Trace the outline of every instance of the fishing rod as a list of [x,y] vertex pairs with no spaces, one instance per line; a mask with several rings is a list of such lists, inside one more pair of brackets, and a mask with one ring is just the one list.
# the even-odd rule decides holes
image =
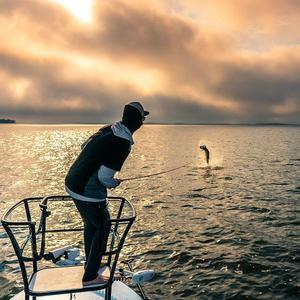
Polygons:
[[[156,173],[144,175],[134,176],[136,177],[130,177],[122,179],[118,179],[121,181],[119,182],[129,181],[133,180],[146,178],[160,175],[171,172],[177,170],[181,168],[183,168],[191,164],[193,162],[191,162],[168,170],[167,170]],[[206,145],[202,144],[204,145],[200,145],[200,149],[204,150],[206,157],[206,161],[208,165],[209,163],[209,152],[206,146]]]
[[131,177],[122,179],[119,179],[121,182],[134,180],[139,179],[146,178],[159,175],[171,172],[187,166],[191,164],[192,163],[187,163],[189,164],[186,164],[179,166],[178,167],[163,171],[156,173],[149,174],[145,175],[140,175],[135,177]]

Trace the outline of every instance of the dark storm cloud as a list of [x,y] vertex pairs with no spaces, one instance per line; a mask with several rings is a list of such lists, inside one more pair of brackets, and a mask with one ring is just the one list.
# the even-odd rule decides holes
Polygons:
[[176,123],[219,123],[226,122],[233,123],[238,120],[234,119],[231,112],[220,109],[213,107],[211,107],[194,102],[187,101],[184,99],[178,97],[174,98],[170,98],[162,95],[156,95],[150,98],[146,98],[147,103],[151,103],[147,107],[151,112],[151,113],[158,122],[165,122],[174,123],[174,119]]
[[30,122],[34,118],[35,122],[42,123],[93,123],[97,124],[110,123],[120,120],[122,114],[122,110],[118,106],[113,110],[106,108],[100,111],[92,109],[84,109],[72,111],[71,113],[69,109],[45,109],[41,108],[37,109],[29,107],[19,108],[17,109],[11,108],[7,108],[1,109],[1,112],[8,117],[21,118],[26,122]]
[[267,64],[246,65],[230,65],[224,68],[224,77],[221,83],[214,87],[214,90],[227,97],[237,99],[241,102],[251,103],[255,104],[260,103],[264,103],[268,105],[281,103],[285,98],[292,97],[298,97],[300,94],[300,77],[296,76],[300,73],[300,61],[296,60],[295,63],[291,62],[285,65],[290,64],[290,69],[283,70],[280,67],[275,70],[268,70]]
[[[18,98],[10,93],[5,86],[2,87],[1,98],[5,100],[4,103],[0,102],[0,110],[3,115],[7,114],[21,117],[23,114],[27,119],[31,113],[32,117],[36,118],[39,112],[45,117],[45,121],[53,118],[53,120],[63,122],[62,114],[66,114],[66,120],[74,122],[99,122],[108,121],[111,117],[117,118],[117,112],[120,108],[120,101],[127,102],[126,99],[131,98],[135,95],[134,89],[127,85],[120,85],[116,87],[116,91],[111,91],[111,87],[105,83],[98,80],[91,81],[82,77],[76,78],[66,78],[59,71],[68,68],[68,63],[57,59],[42,60],[31,58],[24,59],[18,56],[12,56],[7,54],[0,57],[0,62],[2,69],[15,78],[25,78],[35,84],[26,92],[26,98],[31,100],[29,101],[20,102]],[[73,99],[78,105],[68,107],[68,103],[72,103]],[[62,106],[66,100],[66,107]]]
[[[233,99],[237,99],[242,108],[241,115],[249,120],[253,119],[260,122],[267,121],[271,122],[278,119],[282,122],[287,117],[293,122],[299,122],[300,106],[300,77],[297,75],[300,74],[300,55],[292,55],[296,51],[285,51],[278,55],[273,59],[261,59],[251,62],[246,60],[242,64],[242,58],[239,64],[235,63],[224,65],[224,70],[222,71],[223,77],[217,84],[211,86],[212,90],[221,96]],[[288,106],[291,98],[293,101],[293,109],[281,116],[282,113],[274,111],[274,107],[282,105]]]

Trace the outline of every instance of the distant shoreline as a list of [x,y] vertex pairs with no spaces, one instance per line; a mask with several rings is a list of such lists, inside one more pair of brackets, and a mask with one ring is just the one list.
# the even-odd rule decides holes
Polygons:
[[8,119],[0,119],[0,124],[15,124],[16,122],[16,120]]

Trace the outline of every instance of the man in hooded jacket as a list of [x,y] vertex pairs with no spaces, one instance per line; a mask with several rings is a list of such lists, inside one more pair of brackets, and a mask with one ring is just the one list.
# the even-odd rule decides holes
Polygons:
[[107,188],[115,188],[122,182],[114,176],[116,172],[121,170],[122,166],[129,154],[132,146],[134,142],[132,136],[135,131],[140,128],[149,112],[144,110],[143,106],[138,102],[131,102],[124,106],[122,121],[102,127],[99,131],[90,137],[82,146],[81,152],[69,170],[65,180],[65,186],[66,190],[73,199],[76,206],[84,222],[84,240],[86,260],[85,271],[82,280],[84,286],[105,282],[105,278],[97,274],[101,264],[102,255],[105,251],[110,228],[109,222],[110,216],[107,207]]

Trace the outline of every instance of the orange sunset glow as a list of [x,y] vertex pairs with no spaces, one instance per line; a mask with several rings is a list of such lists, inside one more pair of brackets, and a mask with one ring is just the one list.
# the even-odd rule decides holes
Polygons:
[[209,123],[213,122],[246,123],[274,122],[287,123],[300,123],[300,35],[298,29],[300,25],[300,2],[293,0],[234,0],[230,1],[220,0],[205,1],[181,0],[132,1],[128,0],[0,0],[0,79],[1,83],[0,104],[0,118],[13,118],[19,122],[66,123],[74,122],[93,123],[109,122],[117,119],[124,104],[138,98],[151,113],[150,122],[164,122]]

